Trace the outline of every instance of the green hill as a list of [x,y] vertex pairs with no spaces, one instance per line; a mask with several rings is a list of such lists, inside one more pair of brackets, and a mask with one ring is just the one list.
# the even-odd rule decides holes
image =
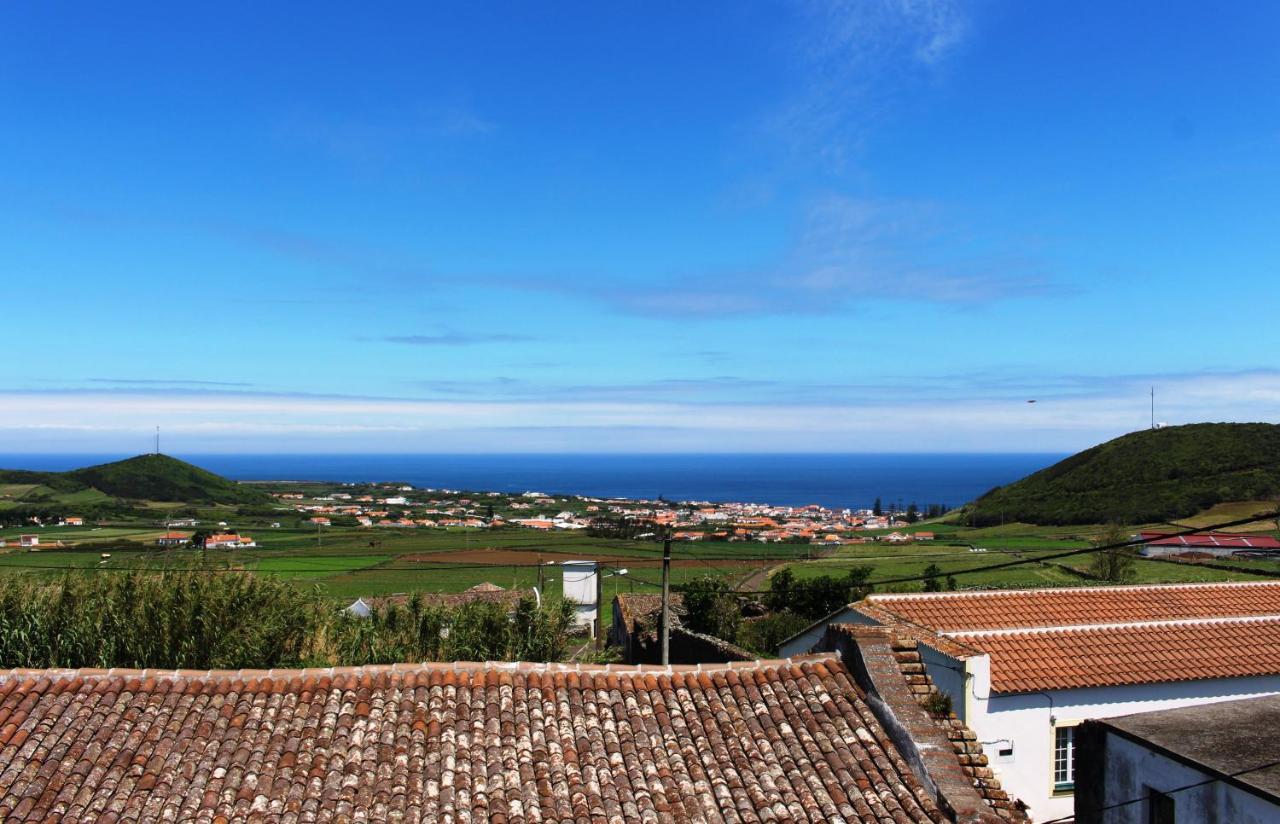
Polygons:
[[37,472],[22,470],[0,470],[0,484],[40,484],[62,494],[93,489],[113,497],[142,500],[194,503],[248,504],[262,503],[271,500],[265,493],[224,478],[186,462],[165,455],[146,454],[115,462],[64,472]]
[[1208,423],[1141,431],[1125,435],[1082,452],[1009,485],[993,489],[963,509],[963,521],[982,527],[1012,521],[1045,525],[1087,524],[1114,521],[1130,524],[1158,522],[1187,517],[1222,502],[1272,499],[1280,495],[1280,425]]

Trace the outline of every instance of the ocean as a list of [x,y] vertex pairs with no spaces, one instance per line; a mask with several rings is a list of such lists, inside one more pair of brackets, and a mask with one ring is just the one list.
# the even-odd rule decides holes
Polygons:
[[[399,481],[421,487],[516,493],[530,491],[612,497],[751,502],[794,506],[817,504],[833,508],[867,508],[880,496],[885,506],[900,503],[961,505],[998,485],[1009,483],[1066,457],[1062,454],[629,454],[607,455],[557,454],[460,455],[446,454],[365,455],[347,454],[182,454],[174,456],[235,480],[315,480],[341,482]],[[59,471],[119,459],[123,455],[0,454],[0,467]]]

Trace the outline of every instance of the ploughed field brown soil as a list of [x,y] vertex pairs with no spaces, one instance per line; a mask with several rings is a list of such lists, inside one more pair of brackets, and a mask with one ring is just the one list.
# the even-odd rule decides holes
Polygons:
[[[472,549],[468,550],[444,551],[401,555],[399,561],[444,564],[466,564],[525,565],[537,562],[540,556],[543,561],[559,561],[573,559],[561,552],[538,553],[530,551],[516,551],[501,549]],[[619,555],[597,552],[587,552],[580,556],[582,560],[594,560],[614,562],[631,567],[661,567],[661,558],[638,558],[627,555]],[[748,559],[673,559],[672,567],[740,567],[758,562]]]

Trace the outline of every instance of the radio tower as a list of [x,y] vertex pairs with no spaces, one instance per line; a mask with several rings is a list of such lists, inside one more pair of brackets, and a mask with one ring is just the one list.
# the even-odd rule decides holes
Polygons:
[[155,454],[158,455],[160,454],[160,427],[156,425],[155,440]]
[[1154,409],[1154,386],[1152,386],[1150,391],[1151,403],[1151,430],[1156,428],[1155,422]]

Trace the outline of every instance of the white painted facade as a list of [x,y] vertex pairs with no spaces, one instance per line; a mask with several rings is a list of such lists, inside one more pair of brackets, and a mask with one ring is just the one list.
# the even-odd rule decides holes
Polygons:
[[953,710],[977,735],[1004,789],[1028,805],[1032,821],[1045,821],[1072,815],[1075,806],[1073,793],[1055,793],[1053,779],[1054,727],[1074,725],[1087,719],[1096,719],[1280,693],[1280,676],[1217,679],[1093,688],[1049,690],[1045,692],[991,695],[990,687],[990,657],[984,653],[961,659],[943,653],[921,642],[919,648],[927,670],[939,690],[951,697]]
[[575,625],[593,627],[598,616],[597,591],[597,581],[598,571],[596,561],[575,560],[562,562],[563,586],[563,597],[572,600],[575,604]]
[[[1215,774],[1197,768],[1111,731],[1107,736],[1103,804],[1105,808],[1101,819],[1104,824],[1145,824],[1151,820],[1148,797],[1152,789],[1161,792],[1180,790],[1172,795],[1176,822],[1218,822],[1236,824],[1272,824],[1280,820],[1280,806],[1274,800],[1232,783],[1215,779]],[[1123,803],[1134,799],[1145,799],[1138,803]]]

